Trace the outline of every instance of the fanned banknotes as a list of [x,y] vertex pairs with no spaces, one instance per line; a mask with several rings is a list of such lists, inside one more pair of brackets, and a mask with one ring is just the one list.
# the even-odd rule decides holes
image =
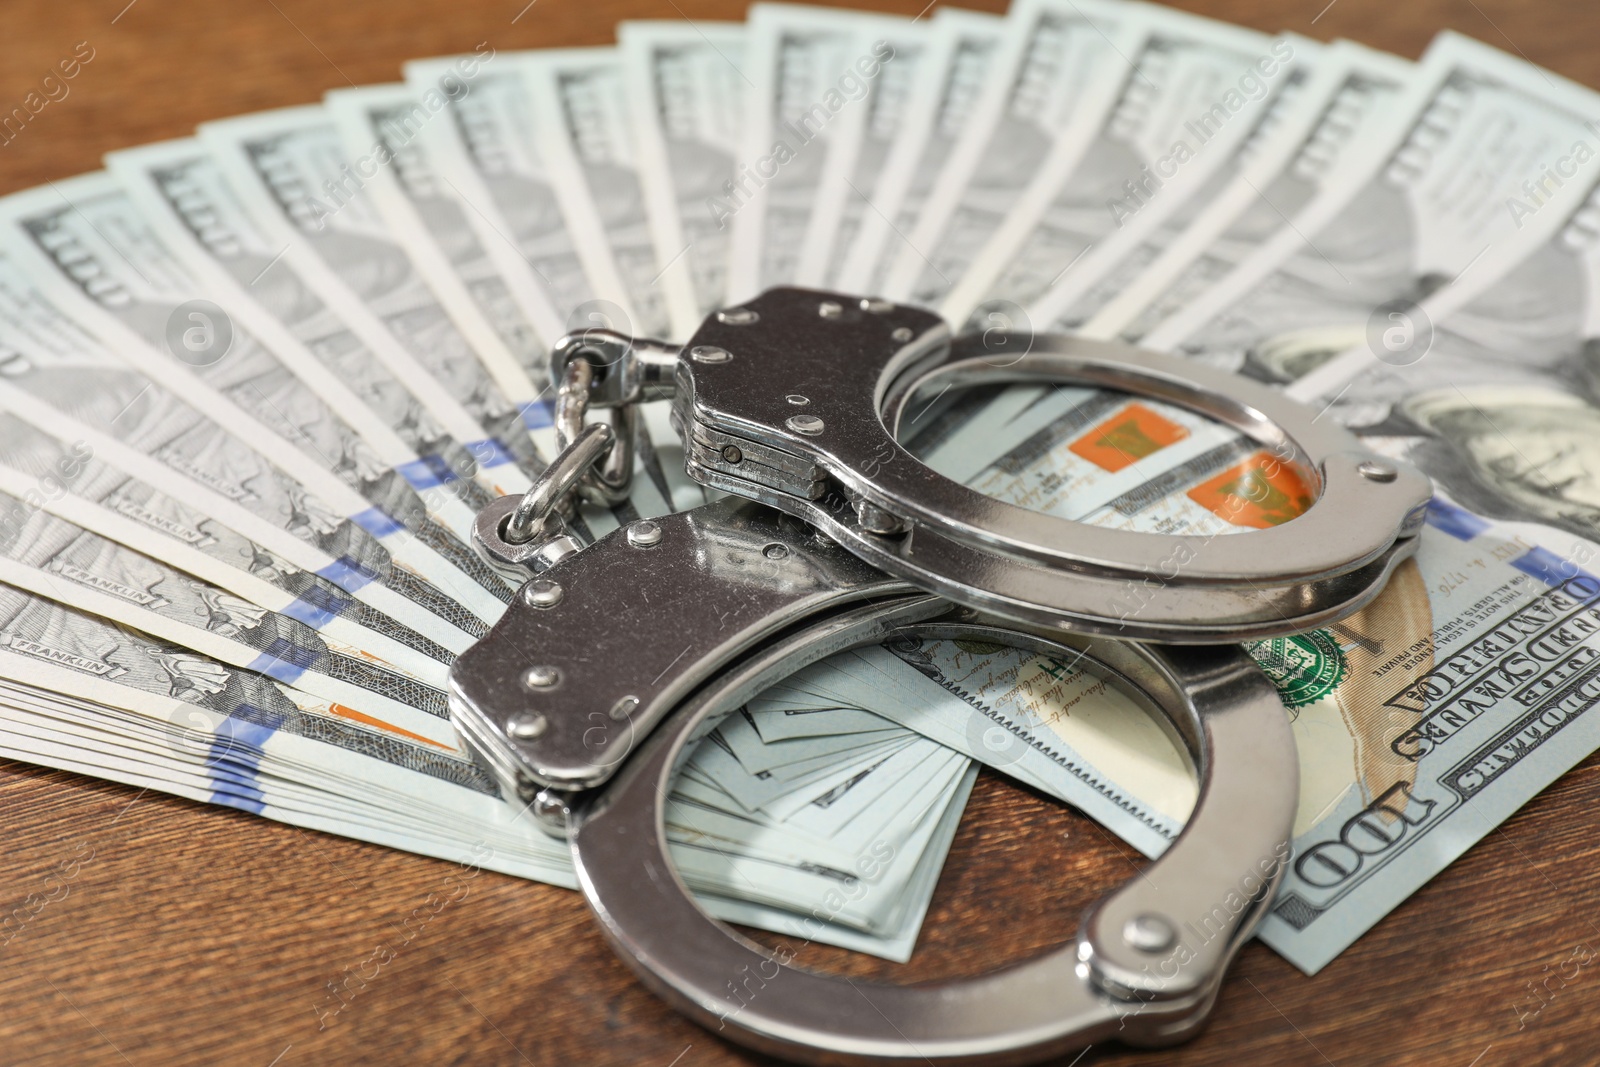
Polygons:
[[[469,548],[473,515],[497,495],[522,493],[557,453],[548,353],[565,332],[600,327],[683,342],[706,315],[777,284],[829,287],[929,305],[958,328],[1052,330],[1137,341],[1276,383],[1436,480],[1422,547],[1377,601],[1338,626],[1247,647],[1280,691],[1300,749],[1302,791],[1288,876],[1260,936],[1307,972],[1320,967],[1600,742],[1600,326],[1600,96],[1474,41],[1443,33],[1418,65],[1356,44],[1271,35],[1122,0],[1020,0],[1005,18],[943,7],[914,18],[758,3],[745,24],[650,21],[618,26],[616,47],[458,54],[409,62],[393,84],[335,90],[322,103],[205,123],[194,137],[110,153],[104,169],[0,200],[0,754],[560,885],[574,884],[569,856],[460,747],[441,692],[448,665],[499,618],[515,589]],[[1196,800],[1193,771],[1165,731],[1096,666],[970,641],[901,641],[826,658],[781,681],[726,719],[687,760],[667,806],[668,834],[683,878],[718,917],[903,960],[909,957],[979,763],[1063,799],[1152,857],[1176,837]],[[908,449],[985,494],[1058,516],[1130,529],[1237,535],[1294,518],[1308,494],[1256,447],[1192,412],[1086,388],[1007,387],[930,397],[902,427]],[[633,497],[611,508],[581,505],[572,524],[584,539],[709,499],[689,476],[666,402],[639,419]]]

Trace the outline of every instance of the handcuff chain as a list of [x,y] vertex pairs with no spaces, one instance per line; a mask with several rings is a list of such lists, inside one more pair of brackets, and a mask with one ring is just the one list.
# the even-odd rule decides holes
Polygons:
[[[584,499],[604,507],[612,507],[624,501],[631,491],[636,427],[636,404],[624,403],[609,409],[610,428],[613,432],[610,447],[596,455],[583,470],[575,488]],[[555,423],[558,444],[562,450],[552,465],[561,462],[589,425],[605,425],[601,423],[587,423],[595,367],[579,350],[573,353],[563,369],[556,394]],[[563,343],[582,336],[570,335]]]
[[604,458],[615,451],[616,435],[609,424],[599,423],[581,426],[578,432],[534,482],[507,521],[503,531],[504,540],[512,544],[524,544],[543,535],[551,518]]
[[[560,368],[560,380],[555,388],[555,442],[561,449],[526,492],[506,522],[503,535],[510,544],[524,544],[545,533],[551,515],[569,513],[574,493],[605,508],[626,500],[634,480],[634,406],[631,402],[616,406],[610,422],[589,422],[589,391],[594,389],[595,367],[583,356],[587,349],[604,351],[622,341],[622,358],[626,358],[630,339],[607,331],[567,334],[555,344],[552,357]],[[590,344],[589,333],[605,334],[598,344]]]
[[[520,502],[504,529],[505,540],[520,545],[541,533],[549,516],[558,512],[569,516],[573,493],[592,503],[609,509],[627,500],[632,488],[640,402],[671,397],[678,346],[666,342],[632,336],[609,329],[592,328],[564,335],[550,350],[552,377],[556,384],[554,419],[559,453]],[[609,411],[608,422],[588,422],[590,407],[604,407]],[[597,380],[597,365],[604,370]]]
[[574,493],[605,508],[625,500],[631,490],[635,426],[634,403],[624,403],[613,407],[610,422],[587,423],[595,367],[583,354],[592,347],[611,348],[609,335],[597,346],[590,345],[586,334],[572,334],[562,338],[551,354],[560,367],[553,419],[560,451],[523,497],[504,528],[505,540],[520,545],[542,534],[551,515],[569,511]]

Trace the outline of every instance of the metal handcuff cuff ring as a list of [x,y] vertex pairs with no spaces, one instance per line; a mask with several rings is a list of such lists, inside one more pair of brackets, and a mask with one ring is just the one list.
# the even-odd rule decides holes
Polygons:
[[[702,1023],[756,1049],[811,1063],[1027,1063],[1113,1036],[1137,1045],[1180,1041],[1204,1024],[1231,958],[1270,906],[1286,857],[1299,788],[1295,747],[1275,688],[1238,647],[1187,648],[1145,643],[1157,639],[1209,644],[1325,624],[1364,606],[1414,547],[1429,484],[1259,385],[1129,347],[1039,336],[1026,357],[997,370],[924,311],[804,290],[777,290],[713,316],[683,348],[605,333],[568,337],[553,355],[558,382],[574,359],[598,361],[589,400],[601,408],[676,395],[675,416],[695,479],[743,496],[624,527],[582,550],[559,516],[560,496],[606,456],[604,423],[577,430],[528,496],[537,502],[505,497],[480,513],[474,539],[491,562],[530,579],[493,630],[451,667],[450,707],[459,732],[508,793],[570,842],[581,887],[613,946],[653,990]],[[807,972],[709,918],[692,899],[669,859],[663,807],[678,765],[723,716],[790,672],[832,653],[909,634],[931,638],[966,636],[1094,663],[1169,726],[1199,775],[1199,798],[1183,833],[1147,871],[1088,910],[1073,944],[976,979],[914,986],[874,985]],[[1105,588],[1150,575],[1151,535],[1097,538],[1093,527],[1011,511],[934,475],[893,442],[897,417],[917,383],[941,375],[962,382],[1062,377],[1179,403],[1239,428],[1289,462],[1323,494],[1307,513],[1276,529],[1197,544],[1190,569],[1160,579],[1135,620],[1105,610]],[[1300,527],[1328,543],[1289,553],[1293,572],[1262,571],[1249,554],[1211,552],[1299,527],[1337,491],[1347,513]],[[721,376],[742,361],[751,366],[741,378]]]

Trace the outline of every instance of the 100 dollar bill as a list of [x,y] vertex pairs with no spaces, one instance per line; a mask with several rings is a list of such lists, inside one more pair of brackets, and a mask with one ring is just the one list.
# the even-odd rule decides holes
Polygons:
[[[1596,549],[1569,540],[1564,553],[1517,527],[1475,515],[1442,498],[1432,507],[1417,557],[1400,568],[1377,601],[1334,628],[1254,643],[1249,649],[1280,688],[1298,744],[1302,789],[1287,880],[1261,936],[1304,970],[1315,971],[1600,741],[1600,718],[1586,714],[1600,698],[1600,583],[1584,569]],[[1140,716],[1105,714],[1104,680],[1085,664],[946,643],[857,654],[855,665],[820,664],[797,681],[816,690],[819,675],[836,672],[824,695],[844,705],[875,710],[1076,804],[1149,854],[1159,854],[1181,824],[1194,797],[1180,758],[1158,756],[1161,738],[1135,729]],[[1184,534],[1241,536],[1291,519],[1310,502],[1307,487],[1259,447],[1237,439],[1185,454],[1180,443],[1199,436],[1178,410],[1086,390],[1062,390],[1055,400],[1061,411],[991,465],[966,477],[992,494],[1040,510],[1106,525]],[[893,682],[895,659],[922,672],[930,682]],[[1184,933],[1186,944],[1207,932]]]

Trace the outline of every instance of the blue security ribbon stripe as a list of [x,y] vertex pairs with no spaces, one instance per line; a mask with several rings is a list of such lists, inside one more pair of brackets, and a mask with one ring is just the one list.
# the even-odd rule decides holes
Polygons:
[[379,577],[379,573],[348,556],[341,556],[334,563],[316,572],[320,576],[352,594]]
[[305,648],[283,638],[276,638],[247,666],[250,670],[260,673],[286,684],[292,684],[314,664],[319,654],[317,650]]
[[374,537],[379,539],[402,531],[405,526],[378,507],[372,507],[349,517],[352,521]]
[[321,586],[313,586],[295,600],[282,609],[282,613],[315,629],[320,630],[347,609],[352,602],[351,598],[344,598]]
[[488,438],[466,443],[465,447],[481,467],[488,468],[515,462],[515,458],[503,442],[495,438]]
[[[243,718],[231,716],[223,720],[207,754],[206,765],[213,787],[211,802],[258,814],[265,808],[265,795],[258,782],[259,766],[266,742],[276,732],[273,727]],[[269,718],[251,705],[242,705],[239,713]]]
[[1491,523],[1479,516],[1435,496],[1427,506],[1426,521],[1429,525],[1451,536],[1463,541],[1469,541],[1491,529]]
[[400,464],[395,468],[412,487],[420,491],[459,481],[459,476],[444,459],[436,454],[429,454],[420,457],[416,460]]
[[1510,562],[1513,567],[1540,580],[1553,587],[1561,586],[1578,578],[1585,579],[1590,588],[1599,588],[1596,577],[1568,560],[1543,547],[1536,547]]

